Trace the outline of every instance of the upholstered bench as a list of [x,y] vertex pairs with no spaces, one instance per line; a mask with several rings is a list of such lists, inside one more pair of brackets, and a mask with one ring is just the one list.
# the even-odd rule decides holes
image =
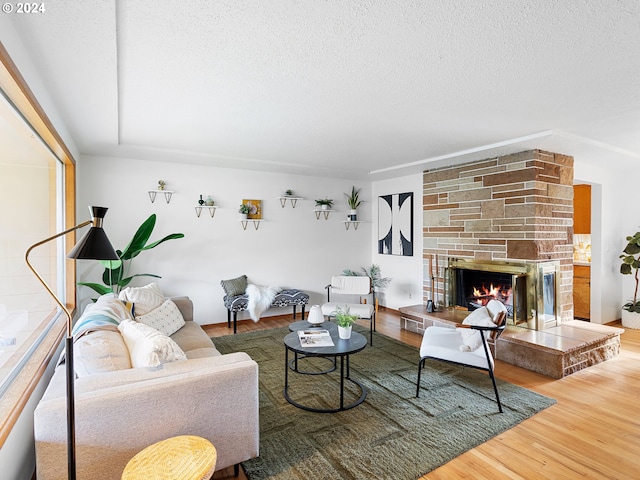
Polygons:
[[[248,295],[244,292],[246,289],[246,276],[242,276],[235,279],[223,281],[220,283],[227,294],[223,298],[224,303],[227,313],[228,327],[231,328],[231,315],[233,312],[233,323],[234,335],[237,330],[237,312],[247,310],[248,306]],[[272,301],[271,308],[278,307],[293,307],[293,319],[296,320],[297,306],[301,306],[302,320],[304,320],[305,312],[305,307],[309,300],[309,295],[301,290],[295,289],[286,289],[279,292]],[[243,292],[232,296],[231,293]]]

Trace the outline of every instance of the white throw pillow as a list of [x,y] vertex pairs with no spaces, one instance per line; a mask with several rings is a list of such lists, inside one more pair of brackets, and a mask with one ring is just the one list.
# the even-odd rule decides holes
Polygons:
[[[461,328],[459,330],[463,340],[463,344],[458,348],[463,352],[470,352],[476,350],[482,346],[482,337],[479,331],[473,329]],[[462,323],[465,325],[469,325],[490,327],[494,327],[495,325],[487,307],[482,307],[475,310],[468,315]]]
[[173,301],[168,299],[159,307],[144,315],[136,316],[136,320],[158,330],[168,336],[171,335],[184,326],[185,321],[180,311]]
[[489,313],[493,320],[494,324],[498,325],[497,324],[498,316],[501,312],[508,313],[506,306],[501,302],[497,300],[493,299],[487,303],[486,307]]
[[128,349],[133,368],[144,367],[156,367],[161,364],[181,360],[186,360],[187,358],[176,342],[161,332],[147,325],[130,320],[124,320],[119,324],[118,328],[122,334]]
[[157,308],[163,304],[165,300],[164,295],[156,283],[152,283],[142,287],[128,287],[121,291],[118,298],[123,301],[133,302],[134,306],[134,315],[144,315]]

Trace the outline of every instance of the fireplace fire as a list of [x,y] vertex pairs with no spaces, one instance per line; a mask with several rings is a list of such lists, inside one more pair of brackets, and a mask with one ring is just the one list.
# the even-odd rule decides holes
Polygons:
[[448,263],[445,296],[447,306],[461,309],[474,310],[485,305],[492,299],[500,300],[506,307],[510,323],[534,329],[541,329],[556,325],[558,316],[556,310],[556,284],[560,265],[556,262],[525,262],[521,263],[492,261],[482,262],[464,259],[450,258]]

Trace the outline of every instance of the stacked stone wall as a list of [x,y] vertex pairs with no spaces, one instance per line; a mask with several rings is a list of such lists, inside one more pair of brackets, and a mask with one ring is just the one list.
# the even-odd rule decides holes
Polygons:
[[[426,274],[424,280],[424,301],[432,298],[432,275],[434,301],[444,300],[444,267],[449,257],[467,258],[482,261],[525,261],[540,262],[554,260],[560,263],[560,290],[558,295],[559,311],[561,322],[573,318],[573,157],[537,150],[532,150],[510,155],[449,167],[444,167],[425,171],[423,178],[423,226],[424,248],[423,255]],[[439,269],[435,272],[436,256]]]

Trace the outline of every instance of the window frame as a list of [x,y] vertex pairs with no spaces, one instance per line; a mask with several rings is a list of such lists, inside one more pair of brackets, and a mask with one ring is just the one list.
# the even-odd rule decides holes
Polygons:
[[[76,161],[32,92],[2,43],[0,41],[0,87],[25,119],[63,165],[64,210],[63,214],[65,229],[73,227],[76,223],[76,171]],[[0,400],[0,449],[6,440],[44,374],[63,338],[66,330],[66,317],[61,315],[41,342],[6,392]],[[64,268],[66,296],[65,305],[73,316],[76,309],[76,269],[73,261],[66,259]],[[64,237],[65,251],[69,251],[75,244],[76,236],[74,232]],[[56,311],[52,311],[50,316],[57,315]]]

